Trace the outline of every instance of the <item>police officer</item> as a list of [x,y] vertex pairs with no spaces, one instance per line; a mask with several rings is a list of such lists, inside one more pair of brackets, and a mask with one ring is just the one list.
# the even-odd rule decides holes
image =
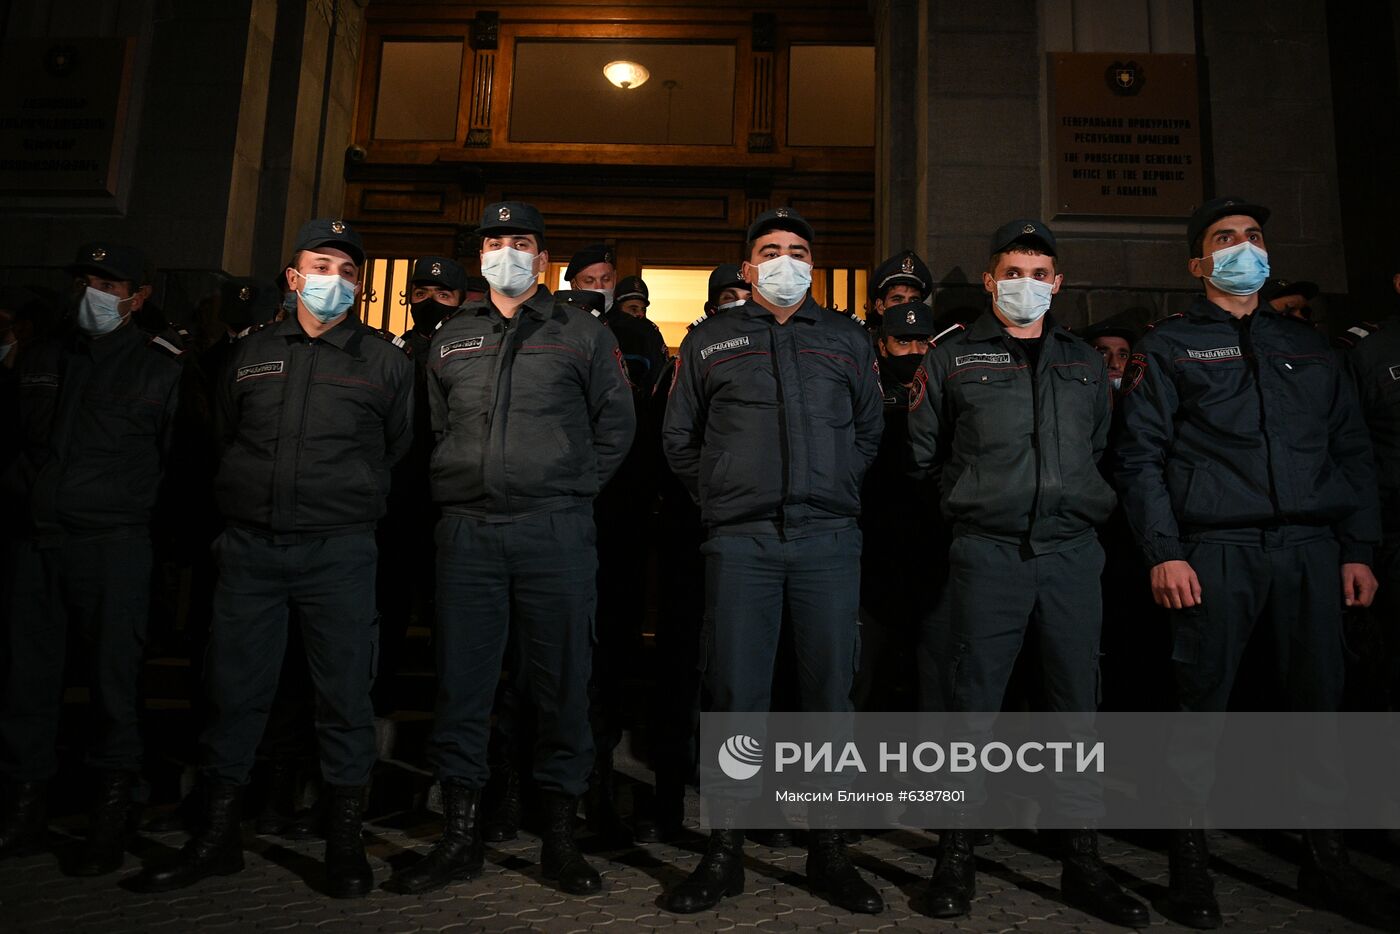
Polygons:
[[443,322],[429,349],[429,394],[436,437],[432,485],[444,515],[438,527],[438,704],[428,755],[442,783],[445,832],[423,860],[394,875],[386,887],[399,892],[423,892],[478,873],[484,860],[477,800],[488,776],[487,745],[492,700],[511,628],[517,628],[522,689],[539,718],[534,770],[544,812],[541,870],[570,894],[597,892],[602,880],[574,845],[577,798],[585,789],[593,759],[587,701],[597,565],[592,500],[626,455],[636,425],[632,400],[616,343],[607,329],[589,316],[568,310],[536,279],[548,266],[544,221],[533,205],[505,201],[487,206],[478,230],[482,240],[481,265],[491,293]]
[[939,592],[946,551],[946,539],[930,532],[939,525],[935,510],[928,509],[920,485],[908,471],[908,392],[936,330],[931,308],[921,300],[885,307],[877,340],[883,397],[884,428],[878,453],[867,474],[862,489],[861,527],[864,544],[861,555],[862,661],[856,678],[855,701],[858,710],[916,710],[915,653],[908,650],[918,642],[918,625]]
[[627,276],[619,282],[615,294],[615,309],[620,312],[631,316],[646,319],[649,305],[649,288],[643,279],[639,276]]
[[417,367],[422,367],[433,332],[444,317],[465,302],[469,281],[464,269],[456,262],[445,257],[426,256],[416,259],[410,272],[408,295],[412,326],[402,337],[408,343]]
[[1313,314],[1310,302],[1316,298],[1319,293],[1319,288],[1316,283],[1304,280],[1291,281],[1278,278],[1272,278],[1267,280],[1260,292],[1261,303],[1265,304],[1273,311],[1292,316],[1304,321],[1312,321]]
[[867,323],[872,327],[879,327],[886,307],[916,301],[927,301],[933,286],[931,273],[922,259],[914,251],[905,250],[886,259],[872,273],[869,286],[870,307],[867,312]]
[[[1269,267],[1263,228],[1270,210],[1241,197],[1223,197],[1206,202],[1187,221],[1188,270],[1204,287],[1187,313],[1161,321],[1138,343],[1125,376],[1116,474],[1132,528],[1149,566],[1154,600],[1172,611],[1173,653],[1178,699],[1183,711],[1225,711],[1245,647],[1262,630],[1284,651],[1271,656],[1291,710],[1336,711],[1342,698],[1344,664],[1339,587],[1347,606],[1368,606],[1377,587],[1370,565],[1380,531],[1370,444],[1351,384],[1321,334],[1292,316],[1258,312]],[[1307,857],[1298,883],[1309,896],[1347,914],[1377,920],[1377,903],[1347,858],[1340,832],[1309,830],[1304,833]],[[1170,891],[1158,907],[1170,919],[1201,929],[1221,924],[1203,831],[1174,831],[1170,845]]]
[[1104,363],[1110,383],[1115,392],[1121,389],[1123,375],[1131,354],[1131,348],[1137,337],[1137,332],[1130,328],[1111,322],[1104,322],[1087,328],[1082,335],[1084,340],[1100,353]]
[[[995,231],[983,283],[993,307],[930,350],[919,373],[910,403],[909,430],[915,468],[938,477],[943,512],[953,532],[942,618],[948,626],[944,676],[950,711],[1000,711],[1015,662],[1032,623],[1036,630],[1050,711],[1095,711],[1101,615],[1099,580],[1104,558],[1093,528],[1109,516],[1116,497],[1097,467],[1108,436],[1111,398],[1100,354],[1053,321],[1048,309],[1062,282],[1054,234],[1039,221],[1018,218]],[[1113,923],[1138,927],[1149,924],[1148,911],[1112,880],[1099,858],[1095,831],[1086,829],[1060,833],[1063,896],[1070,904]],[[938,862],[928,888],[933,915],[952,918],[968,913],[975,883],[971,832],[951,829],[940,834]],[[1099,802],[1067,799],[1062,805],[1092,821]]]
[[578,251],[571,257],[564,276],[571,289],[596,291],[604,296],[604,313],[612,309],[617,285],[616,252],[606,244],[593,244]]
[[[878,370],[867,334],[844,315],[820,307],[810,296],[813,230],[806,220],[788,207],[763,212],[748,229],[744,275],[754,290],[753,300],[705,321],[686,337],[663,428],[663,445],[669,464],[700,505],[705,526],[707,657],[703,662],[714,711],[767,711],[785,605],[789,613],[800,670],[801,703],[804,710],[848,712],[857,641],[860,534],[857,524],[860,481],[878,449],[882,423]],[[698,868],[666,896],[666,907],[682,914],[704,910],[743,888],[742,846],[745,834],[722,814]],[[850,863],[841,832],[827,828],[810,832],[807,874],[813,889],[826,890],[834,903],[854,912],[878,913],[883,900]],[[819,812],[813,824],[827,823]]]
[[[1392,315],[1378,323],[1365,322],[1351,327],[1338,338],[1338,345],[1348,350],[1349,364],[1356,380],[1357,393],[1372,440],[1376,464],[1384,544],[1376,553],[1373,566],[1380,583],[1373,615],[1382,625],[1386,643],[1379,691],[1388,694],[1389,704],[1367,709],[1387,709],[1400,702],[1400,634],[1393,622],[1400,617],[1400,390],[1400,325]],[[1393,277],[1394,289],[1400,294],[1400,273]]]
[[96,784],[86,847],[66,870],[82,877],[109,873],[121,867],[142,758],[138,688],[149,615],[152,562],[151,524],[163,475],[169,463],[186,354],[173,334],[154,336],[139,329],[133,317],[150,295],[145,257],[134,247],[101,240],[82,246],[68,269],[75,281],[73,325],[27,347],[16,363],[18,410],[0,484],[3,491],[5,627],[4,677],[0,682],[0,771],[8,784],[0,830],[0,857],[22,852],[43,842],[46,786],[59,769],[56,752],[70,621],[90,644],[88,653],[94,735],[85,757]]
[[[414,364],[414,439],[406,455],[394,467],[386,514],[379,527],[380,559],[377,585],[380,607],[379,673],[372,693],[377,717],[386,718],[398,705],[396,673],[408,626],[415,615],[428,618],[434,590],[432,532],[437,516],[428,481],[433,439],[428,411],[426,363],[429,343],[439,322],[465,302],[469,289],[468,276],[460,264],[446,257],[426,256],[416,259],[410,272],[407,295],[412,326],[402,336]],[[381,729],[395,721],[381,719]]]
[[173,861],[151,863],[131,884],[143,892],[183,888],[207,876],[241,871],[240,803],[277,684],[287,639],[289,607],[296,611],[317,696],[321,767],[330,800],[326,852],[327,890],[335,897],[363,897],[374,885],[361,838],[361,806],[376,754],[370,693],[377,651],[375,526],[384,513],[391,468],[411,444],[413,366],[400,345],[350,316],[365,261],[360,235],[341,220],[317,219],[302,226],[285,280],[298,297],[295,316],[260,328],[241,340],[225,374],[217,401],[224,447],[215,490],[228,526],[214,545],[220,566],[205,677],[211,717],[201,738],[206,803],[203,823]]

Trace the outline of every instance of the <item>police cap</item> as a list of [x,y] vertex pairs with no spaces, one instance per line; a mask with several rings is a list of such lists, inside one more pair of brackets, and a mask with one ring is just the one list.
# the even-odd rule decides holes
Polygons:
[[920,297],[926,299],[931,292],[933,285],[930,271],[920,257],[912,251],[907,250],[888,258],[876,268],[870,280],[870,295],[872,299],[881,298],[886,289],[895,284],[902,283],[912,285],[920,290]]
[[798,234],[810,244],[815,238],[813,227],[799,214],[789,207],[780,207],[761,213],[747,229],[746,241],[752,242],[765,232],[776,229],[787,230]]
[[630,276],[623,279],[617,284],[614,301],[619,304],[625,300],[640,299],[649,307],[649,290],[645,282],[638,276]]
[[445,257],[425,256],[415,261],[409,280],[412,285],[436,285],[452,291],[466,291],[466,274],[460,265],[454,261]]
[[344,220],[321,218],[307,221],[299,231],[293,248],[298,251],[316,249],[323,246],[336,246],[345,251],[358,266],[363,267],[365,258],[361,236]]
[[1084,340],[1091,343],[1096,339],[1104,337],[1116,337],[1127,341],[1130,346],[1136,342],[1140,335],[1137,329],[1128,326],[1113,319],[1109,319],[1104,321],[1089,325],[1077,331],[1078,335]]
[[711,272],[708,282],[708,300],[710,305],[718,305],[720,293],[727,288],[738,288],[747,291],[751,291],[751,285],[741,277],[741,265],[736,263],[726,263],[718,266]]
[[1229,196],[1212,199],[1202,204],[1189,218],[1187,226],[1187,241],[1193,257],[1197,256],[1198,244],[1207,229],[1214,223],[1224,217],[1234,215],[1244,215],[1254,218],[1261,226],[1266,223],[1271,213],[1270,209],[1239,197]]
[[1053,257],[1057,255],[1057,244],[1054,236],[1048,227],[1038,220],[1022,218],[1010,221],[998,228],[992,237],[989,255],[994,255],[1005,252],[1014,246],[1029,247],[1045,253]]
[[248,277],[233,277],[221,282],[219,289],[220,300],[219,309],[219,317],[225,324],[241,329],[255,323],[255,310],[261,306],[270,304],[268,297],[269,288],[256,279]]
[[94,273],[119,281],[126,281],[138,284],[144,283],[147,272],[145,255],[135,247],[106,241],[94,241],[80,246],[73,261],[66,269],[71,273]]
[[1299,295],[1306,301],[1312,301],[1320,292],[1319,286],[1314,282],[1303,280],[1291,281],[1278,278],[1272,278],[1266,281],[1260,292],[1260,300],[1266,303],[1285,296],[1294,295]]
[[571,282],[575,276],[588,267],[600,263],[606,263],[612,266],[616,267],[616,258],[615,251],[605,244],[600,243],[587,246],[574,253],[565,271],[564,278]]
[[477,228],[476,233],[482,236],[499,233],[530,233],[542,236],[545,232],[544,219],[533,205],[518,201],[505,201],[491,204],[484,209],[480,223]]
[[601,317],[604,312],[605,296],[600,292],[589,290],[559,290],[554,293],[555,297],[571,307],[588,313],[596,317]]
[[932,309],[922,301],[903,303],[885,308],[880,332],[887,337],[914,338],[927,339],[935,333],[934,315]]

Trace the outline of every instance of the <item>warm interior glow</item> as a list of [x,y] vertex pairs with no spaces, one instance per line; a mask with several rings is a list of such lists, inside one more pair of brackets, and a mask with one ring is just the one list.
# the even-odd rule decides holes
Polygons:
[[603,73],[611,83],[617,87],[625,90],[638,88],[644,84],[650,76],[648,69],[638,63],[624,60],[618,60],[607,63],[603,69]]
[[646,316],[659,327],[668,346],[674,353],[687,333],[686,326],[703,315],[708,292],[709,267],[646,267],[641,274],[649,289],[650,304]]

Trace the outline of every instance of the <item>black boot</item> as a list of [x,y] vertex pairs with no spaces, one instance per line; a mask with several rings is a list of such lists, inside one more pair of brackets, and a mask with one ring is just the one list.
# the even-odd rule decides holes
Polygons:
[[267,771],[267,797],[256,819],[254,827],[256,833],[262,835],[283,834],[296,819],[296,800],[297,770],[294,762],[283,759],[273,759]]
[[454,881],[471,879],[480,873],[484,864],[484,851],[479,820],[479,792],[447,779],[442,785],[444,820],[442,836],[425,857],[409,867],[394,874],[384,885],[385,890],[403,894],[415,894],[440,888]]
[[1150,916],[1146,907],[1130,895],[1110,877],[1099,854],[1097,833],[1091,830],[1065,831],[1061,837],[1062,862],[1061,895],[1068,904],[1088,914],[1117,925],[1139,928],[1150,925]]
[[821,829],[809,831],[809,845],[806,871],[809,884],[814,891],[824,892],[834,905],[855,913],[878,914],[885,908],[882,899],[873,887],[862,878],[847,856],[845,836],[839,830]]
[[47,835],[47,826],[45,817],[46,787],[44,782],[15,782],[7,786],[8,801],[0,827],[0,859],[37,852],[42,846]]
[[184,888],[208,877],[232,875],[242,871],[244,865],[240,827],[242,787],[211,782],[205,786],[204,797],[205,809],[200,828],[175,857],[157,864],[148,866],[124,885],[142,893],[156,893]]
[[338,786],[326,785],[322,795],[328,799],[325,860],[328,894],[336,898],[357,898],[367,896],[374,886],[373,873],[366,857],[362,833],[362,814],[365,790],[363,786]]
[[791,847],[795,844],[791,830],[779,829],[772,829],[752,830],[748,832],[748,838],[752,840],[757,844],[771,848],[786,848]]
[[329,803],[330,805],[328,789],[323,785],[312,805],[297,812],[291,821],[285,825],[280,835],[292,840],[306,840],[325,839],[328,831]]
[[599,891],[602,886],[601,878],[580,853],[574,837],[577,805],[577,798],[555,792],[541,792],[544,823],[542,835],[541,867],[544,878],[557,881],[561,889],[569,894],[584,895]]
[[513,763],[507,761],[501,764],[498,770],[494,772],[483,794],[482,836],[485,841],[495,843],[517,839],[522,810],[520,776]]
[[1189,927],[1206,930],[1220,927],[1222,921],[1212,879],[1208,870],[1209,854],[1205,833],[1198,830],[1172,831],[1169,849],[1169,888],[1167,894],[1155,906],[1160,913],[1170,920]]
[[588,829],[610,846],[628,846],[633,842],[630,830],[617,814],[615,795],[616,787],[611,750],[599,753],[584,801],[584,807]]
[[1334,912],[1357,922],[1386,930],[1400,930],[1400,910],[1373,882],[1350,863],[1342,832],[1333,830],[1303,832],[1305,854],[1299,877],[1298,888],[1308,903]]
[[683,828],[684,809],[683,800],[675,800],[671,794],[664,795],[657,789],[643,794],[635,807],[632,828],[632,838],[637,843],[653,843],[670,841],[679,836]]
[[707,910],[715,906],[725,897],[742,894],[745,887],[743,860],[744,830],[712,830],[705,854],[695,870],[683,881],[666,894],[663,907],[672,912],[686,914]]
[[971,901],[975,893],[975,859],[972,842],[972,832],[944,830],[940,834],[937,862],[926,891],[926,899],[929,915],[938,918],[960,917],[969,913]]
[[136,777],[130,772],[105,772],[100,774],[93,806],[90,816],[88,840],[81,854],[68,866],[68,875],[87,877],[105,875],[121,868],[130,831],[133,811],[132,792]]

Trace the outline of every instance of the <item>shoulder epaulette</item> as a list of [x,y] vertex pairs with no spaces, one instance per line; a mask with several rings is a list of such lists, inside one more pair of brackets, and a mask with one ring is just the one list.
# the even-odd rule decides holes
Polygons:
[[693,330],[708,320],[711,316],[707,314],[703,314],[687,326],[687,331]]
[[373,329],[374,334],[384,341],[389,343],[401,350],[405,355],[412,356],[412,350],[404,339],[394,334],[390,330]]
[[1351,349],[1355,347],[1362,341],[1382,328],[1380,324],[1367,321],[1363,321],[1347,329],[1336,337],[1334,341],[1335,346],[1344,349]]
[[275,321],[269,321],[250,326],[237,334],[235,339],[239,340],[256,333],[276,323]]
[[1179,312],[1174,314],[1166,316],[1153,322],[1151,322],[1146,326],[1149,330],[1154,328],[1161,324],[1174,319],[1182,318],[1185,316],[1184,313]]
[[450,311],[442,317],[434,327],[434,332],[440,329],[457,315],[462,309],[461,307]]
[[150,337],[146,345],[174,359],[179,359],[183,357],[186,352],[185,348],[170,340],[160,335],[155,335]]
[[837,314],[847,318],[864,330],[869,330],[869,325],[864,319],[858,316],[854,310],[845,310],[831,309]]
[[955,323],[930,338],[928,342],[930,347],[936,347],[938,342],[955,334],[965,330],[965,325],[959,322]]

